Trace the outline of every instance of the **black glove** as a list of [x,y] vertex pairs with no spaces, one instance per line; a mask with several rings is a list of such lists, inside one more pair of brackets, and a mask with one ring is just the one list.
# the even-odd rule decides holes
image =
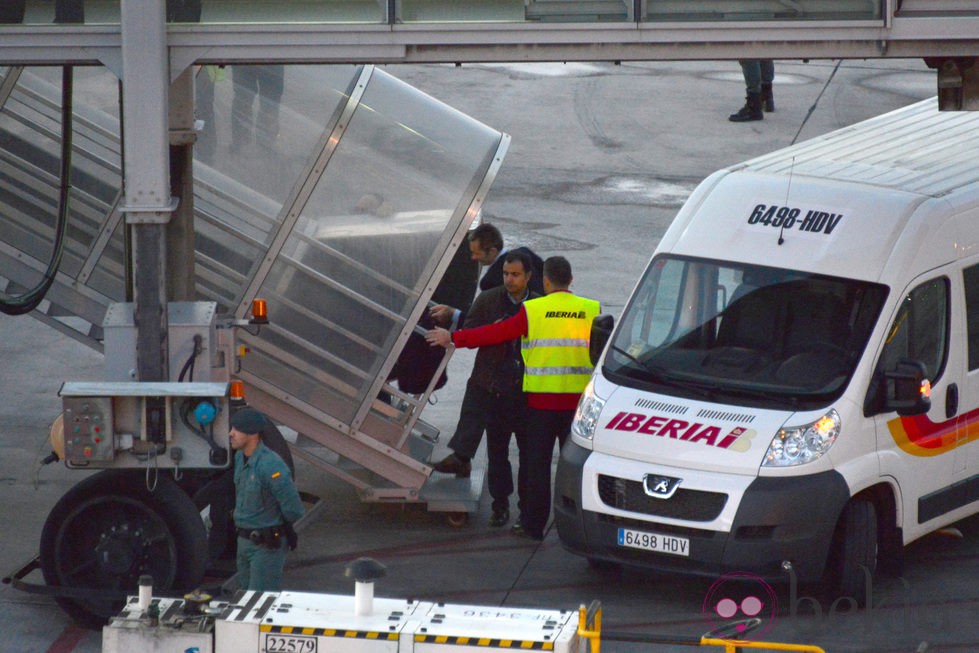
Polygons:
[[289,550],[292,551],[296,549],[298,545],[298,535],[290,522],[284,522],[284,530],[286,537]]

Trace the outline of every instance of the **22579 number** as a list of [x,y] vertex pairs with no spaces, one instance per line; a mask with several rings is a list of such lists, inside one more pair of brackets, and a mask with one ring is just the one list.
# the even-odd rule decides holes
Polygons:
[[296,636],[287,636],[272,634],[266,634],[264,653],[317,653],[317,639],[314,637]]

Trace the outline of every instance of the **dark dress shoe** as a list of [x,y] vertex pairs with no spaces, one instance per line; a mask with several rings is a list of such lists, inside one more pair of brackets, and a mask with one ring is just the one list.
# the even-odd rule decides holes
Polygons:
[[460,459],[457,455],[453,453],[433,465],[433,470],[442,473],[451,473],[460,478],[468,478],[471,473],[471,462]]
[[491,517],[489,521],[489,527],[498,528],[504,526],[510,520],[510,513],[507,507],[500,509],[494,509]]
[[534,534],[526,530],[521,523],[516,523],[511,528],[511,533],[515,536],[526,538],[539,542],[543,540],[543,535]]

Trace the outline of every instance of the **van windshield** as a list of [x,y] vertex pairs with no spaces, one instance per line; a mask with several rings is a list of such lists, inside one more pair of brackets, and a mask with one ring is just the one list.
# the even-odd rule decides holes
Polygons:
[[610,379],[628,386],[676,395],[734,404],[797,410],[819,407],[837,398],[843,392],[865,347],[888,291],[879,284],[769,267],[668,256],[655,258],[626,308],[605,359],[603,371]]

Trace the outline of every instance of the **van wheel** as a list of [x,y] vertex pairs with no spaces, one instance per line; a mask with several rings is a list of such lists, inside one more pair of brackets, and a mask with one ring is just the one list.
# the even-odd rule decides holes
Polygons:
[[831,567],[836,573],[837,580],[836,588],[841,597],[852,597],[860,607],[865,607],[871,598],[868,593],[876,572],[878,553],[878,534],[876,510],[872,502],[862,499],[854,499],[849,502],[844,510],[837,527],[836,539],[835,564]]

